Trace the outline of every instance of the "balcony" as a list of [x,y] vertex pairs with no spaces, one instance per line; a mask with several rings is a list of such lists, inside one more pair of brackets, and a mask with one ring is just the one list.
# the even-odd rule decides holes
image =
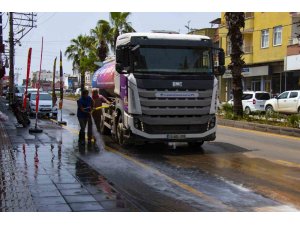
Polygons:
[[251,17],[245,19],[245,25],[243,33],[250,33],[252,34],[254,30],[254,21],[253,17],[249,18]]
[[[252,54],[253,50],[253,46],[248,45],[244,45],[242,49],[245,55],[246,54]],[[229,49],[227,49],[226,54],[226,56],[230,56],[230,55],[232,52],[231,48]]]
[[299,55],[300,53],[300,44],[298,41],[298,43],[290,45],[287,46],[287,56],[295,55]]

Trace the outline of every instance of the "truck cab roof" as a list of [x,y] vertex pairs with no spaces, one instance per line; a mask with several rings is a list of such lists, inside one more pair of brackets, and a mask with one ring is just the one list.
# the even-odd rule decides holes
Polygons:
[[116,44],[117,46],[122,45],[126,45],[130,43],[135,44],[142,44],[148,42],[158,43],[157,42],[157,41],[161,41],[165,43],[167,41],[184,41],[207,42],[211,42],[211,40],[208,36],[200,35],[180,34],[159,33],[126,33],[121,35],[117,38],[117,42]]

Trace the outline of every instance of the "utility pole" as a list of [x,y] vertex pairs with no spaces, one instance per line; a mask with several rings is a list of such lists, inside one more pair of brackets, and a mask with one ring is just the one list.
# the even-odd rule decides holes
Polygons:
[[3,86],[2,82],[2,78],[5,74],[5,68],[3,64],[2,57],[2,53],[4,53],[3,37],[2,22],[2,14],[4,13],[0,12],[0,95],[2,95]]
[[[15,61],[14,63],[15,45],[17,43],[19,43],[20,47],[20,40],[28,34],[30,30],[36,27],[36,24],[34,24],[38,21],[35,19],[37,15],[36,13],[28,13],[10,12],[9,15],[9,41],[8,39],[9,45],[9,65],[10,69],[9,74],[9,103],[10,107],[11,105],[14,101],[15,87],[14,89],[15,84],[14,79],[14,67]],[[17,31],[15,30],[14,32],[14,25],[17,26]]]
[[13,104],[14,96],[14,58],[14,42],[13,21],[13,14],[11,11],[9,14],[9,69],[10,67],[9,74],[9,105],[11,106],[12,102]]

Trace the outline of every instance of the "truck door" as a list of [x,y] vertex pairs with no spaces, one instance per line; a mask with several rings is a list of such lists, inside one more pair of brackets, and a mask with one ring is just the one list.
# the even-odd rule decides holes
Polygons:
[[288,104],[287,100],[288,98],[289,92],[286,92],[282,93],[282,94],[278,96],[277,100],[278,106],[278,111],[281,112],[286,112],[286,111],[288,108]]
[[299,95],[298,97],[298,92],[291,91],[289,97],[287,101],[288,103],[288,112],[292,113],[296,113],[297,111],[298,99]]

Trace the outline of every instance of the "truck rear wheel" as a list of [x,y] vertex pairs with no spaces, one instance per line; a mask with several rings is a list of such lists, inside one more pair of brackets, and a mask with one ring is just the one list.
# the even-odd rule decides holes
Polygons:
[[110,134],[110,130],[106,127],[104,123],[105,121],[105,117],[102,112],[101,116],[100,125],[100,133],[103,135],[108,135]]

